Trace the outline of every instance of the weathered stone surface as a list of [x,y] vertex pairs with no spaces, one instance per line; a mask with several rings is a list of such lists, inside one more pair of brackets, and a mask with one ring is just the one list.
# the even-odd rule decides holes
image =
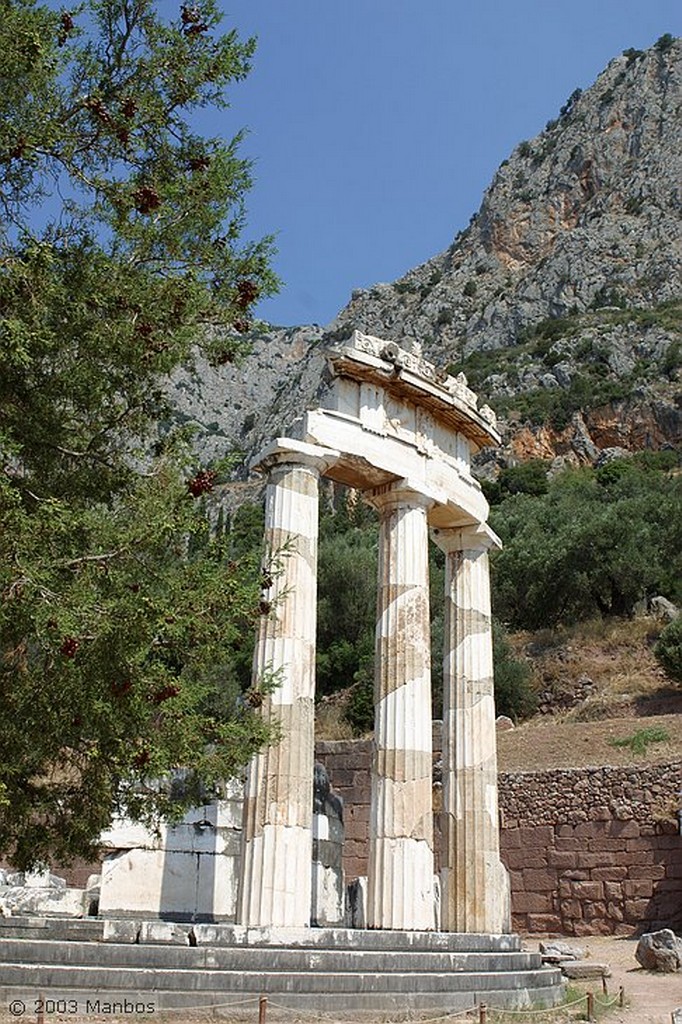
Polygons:
[[651,970],[669,973],[679,970],[682,965],[682,943],[671,929],[662,929],[656,932],[646,933],[640,938],[635,953],[635,957],[642,967]]
[[679,616],[680,612],[679,608],[665,597],[658,595],[650,599],[649,607],[652,614],[668,621],[673,621]]
[[611,968],[607,965],[589,961],[579,961],[566,961],[561,963],[561,970],[563,975],[568,978],[574,980],[586,980],[606,977],[610,977],[611,973]]
[[345,923],[348,928],[361,929],[367,929],[367,878],[362,876],[353,880],[346,888],[346,908]]
[[345,891],[343,865],[344,828],[343,823],[343,802],[332,790],[325,767],[318,762],[314,767],[312,838],[312,885],[311,924],[318,927],[331,927],[343,924],[345,916]]
[[552,962],[570,961],[581,960],[585,957],[585,951],[582,947],[574,946],[564,942],[554,940],[539,943],[539,949],[545,961]]
[[238,780],[225,785],[224,799],[191,810],[177,826],[162,826],[157,833],[125,820],[116,820],[100,839],[107,851],[103,862],[101,878],[93,876],[82,895],[89,913],[97,910],[103,914],[157,917],[167,916],[182,919],[234,919],[239,869],[243,784]]
[[1,916],[52,915],[72,917],[83,917],[87,912],[87,906],[84,906],[83,890],[64,887],[9,885],[11,886],[0,886],[0,912]]
[[428,591],[428,548],[427,503],[421,495],[396,485],[379,488],[370,495],[380,514],[379,565],[376,641],[377,702],[375,708],[375,755],[372,774],[370,843],[368,871],[368,927],[389,928],[431,929],[436,925],[433,893],[432,734],[430,703],[430,637]]
[[500,858],[490,596],[488,549],[499,543],[495,535],[482,529],[438,529],[433,536],[446,555],[445,586],[445,622],[443,732],[443,812],[444,848],[441,872],[441,926],[444,930],[471,932],[502,932],[510,930],[511,916],[508,873]]
[[[269,470],[266,500],[266,569],[271,583],[264,589],[263,600],[273,607],[271,613],[261,617],[253,671],[253,688],[258,690],[263,674],[276,672],[279,686],[263,700],[263,716],[281,724],[282,739],[254,757],[249,767],[245,794],[243,842],[237,914],[239,923],[248,927],[269,926],[293,927],[309,925],[311,917],[311,872],[314,739],[315,635],[319,473],[325,467],[324,452],[311,445],[292,443],[288,449],[278,450],[276,446],[266,454],[264,464]],[[287,552],[284,573],[274,572],[274,565],[284,547]]]

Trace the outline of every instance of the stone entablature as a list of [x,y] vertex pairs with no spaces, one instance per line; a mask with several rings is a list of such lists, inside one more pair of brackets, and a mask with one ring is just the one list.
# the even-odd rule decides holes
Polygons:
[[[318,407],[304,412],[275,443],[283,453],[292,440],[325,449],[325,477],[364,491],[403,479],[413,490],[431,498],[428,520],[431,527],[480,524],[486,521],[489,507],[470,469],[471,456],[484,444],[499,444],[494,415],[486,406],[479,412],[474,394],[467,386],[463,373],[456,378],[438,373],[432,364],[392,343],[355,332],[349,342],[327,350],[328,376],[321,384]],[[270,445],[254,461],[254,467],[264,467],[274,451]]]

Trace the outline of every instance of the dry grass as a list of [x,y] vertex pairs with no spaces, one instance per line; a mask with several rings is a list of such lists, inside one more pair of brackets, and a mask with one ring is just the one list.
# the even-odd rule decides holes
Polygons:
[[591,679],[597,689],[593,700],[597,706],[592,717],[588,711],[585,718],[607,715],[609,704],[618,713],[636,701],[650,698],[671,685],[652,652],[664,623],[648,616],[629,620],[596,620],[551,632],[519,633],[512,636],[515,649],[529,658],[533,667],[534,685],[540,691],[550,688],[565,689],[584,677]]
[[[594,685],[587,699],[568,710],[553,715],[539,715],[509,732],[498,735],[499,762],[501,770],[538,770],[596,765],[626,765],[643,761],[658,762],[682,759],[682,688],[673,686],[653,655],[653,647],[664,623],[649,616],[631,620],[598,620],[555,632],[519,633],[513,636],[514,648],[532,661],[535,688],[569,694],[581,678],[588,677]],[[624,741],[651,725],[651,716],[655,716],[655,725],[669,735],[665,741],[650,743],[642,753],[636,753],[627,746],[612,746],[613,741]]]
[[530,720],[509,731],[498,734],[498,764],[501,771],[525,771],[605,765],[624,765],[682,760],[682,731],[680,727],[682,711],[682,693],[679,698],[680,713],[656,717],[656,723],[669,734],[669,740],[649,745],[645,753],[636,755],[627,747],[613,747],[610,741],[629,737],[642,728],[642,719],[634,716],[603,719],[591,722],[572,721],[547,716]]
[[349,691],[342,691],[330,696],[322,698],[315,708],[315,738],[322,740],[339,740],[352,739],[354,735],[352,727],[349,722],[345,719],[344,714],[348,699]]

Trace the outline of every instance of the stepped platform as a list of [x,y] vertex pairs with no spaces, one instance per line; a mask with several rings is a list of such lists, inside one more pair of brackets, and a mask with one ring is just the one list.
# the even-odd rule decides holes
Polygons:
[[556,1005],[564,998],[560,970],[542,966],[540,954],[522,951],[519,936],[377,931],[349,929],[247,929],[225,924],[179,924],[157,921],[37,918],[0,918],[0,1005],[7,1007],[15,1000],[22,1000],[31,1014],[39,997],[68,1004],[68,1012],[92,1010],[96,1003],[154,1006],[155,1010],[238,1005],[264,994],[276,1005],[308,1012],[400,1012],[428,1010],[449,1011],[464,1010],[480,1003],[507,1008]]

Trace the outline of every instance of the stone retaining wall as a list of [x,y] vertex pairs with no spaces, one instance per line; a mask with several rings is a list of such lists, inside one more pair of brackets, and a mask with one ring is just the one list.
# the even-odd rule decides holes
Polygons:
[[[501,856],[510,873],[514,929],[529,932],[559,932],[572,935],[625,934],[650,926],[682,929],[682,841],[675,818],[682,781],[682,762],[618,768],[610,767],[500,774]],[[366,853],[369,825],[370,741],[317,742],[316,757],[326,765],[332,784],[345,801],[346,844],[344,862],[347,879],[366,874]],[[434,804],[438,810],[439,784],[434,785]],[[434,746],[439,747],[439,732],[434,728]],[[437,779],[439,749],[435,751]]]
[[501,838],[502,856],[510,872],[515,928],[526,931],[557,931],[575,935],[602,934],[629,934],[643,926],[682,928],[682,841],[676,819],[682,775],[682,763],[623,767],[605,767],[500,775]]

